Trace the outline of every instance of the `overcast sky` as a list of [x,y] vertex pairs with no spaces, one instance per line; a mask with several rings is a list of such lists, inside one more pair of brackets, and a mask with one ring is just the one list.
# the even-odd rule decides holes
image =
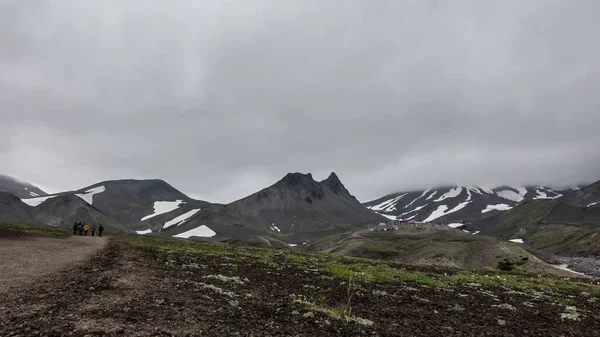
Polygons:
[[334,170],[352,193],[363,202],[391,192],[443,184],[534,184],[567,185],[600,179],[600,19],[600,1],[504,0],[491,1],[275,0],[202,1],[198,0],[21,0],[0,2],[0,171],[43,186],[51,192],[80,188],[102,180],[122,178],[162,178],[189,195],[217,202],[233,201],[275,182],[289,171],[311,172],[321,180]]

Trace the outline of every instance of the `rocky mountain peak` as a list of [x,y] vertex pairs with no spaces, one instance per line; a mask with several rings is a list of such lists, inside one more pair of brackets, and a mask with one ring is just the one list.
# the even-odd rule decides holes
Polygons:
[[297,173],[290,173],[286,174],[282,180],[279,182],[289,187],[295,187],[300,185],[305,184],[313,183],[314,181],[311,173],[304,174],[296,172]]
[[348,193],[347,189],[345,187],[335,172],[332,172],[328,178],[322,181],[322,183],[326,186],[332,191],[337,194],[344,193]]

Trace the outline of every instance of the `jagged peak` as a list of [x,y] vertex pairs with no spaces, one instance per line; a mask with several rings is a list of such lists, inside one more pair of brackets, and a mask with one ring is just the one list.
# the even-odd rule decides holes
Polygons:
[[335,172],[331,172],[331,173],[328,178],[324,180],[321,182],[334,192],[338,194],[343,191],[347,191],[345,187]]
[[280,181],[280,183],[283,183],[291,187],[299,185],[304,182],[314,182],[313,178],[311,173],[304,174],[302,173],[297,172],[293,173],[289,173],[284,176]]
[[338,176],[335,172],[331,172],[329,176],[324,180],[321,182],[330,181],[336,181],[341,183],[341,182]]

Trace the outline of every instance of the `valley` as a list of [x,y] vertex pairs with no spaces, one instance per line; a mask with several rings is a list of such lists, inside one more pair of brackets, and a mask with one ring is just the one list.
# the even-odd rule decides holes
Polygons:
[[[37,279],[34,284],[15,288],[0,295],[0,335],[118,336],[123,335],[158,336],[187,335],[196,336],[250,335],[261,336],[337,336],[360,335],[383,336],[479,335],[484,336],[593,336],[600,330],[600,285],[590,279],[571,279],[536,273],[494,271],[490,269],[474,271],[438,266],[418,266],[396,262],[347,257],[334,254],[319,254],[290,249],[281,250],[240,246],[221,243],[124,234],[109,237],[108,245],[91,258],[94,263],[72,263],[63,269]],[[25,225],[10,231],[31,231]],[[33,227],[39,235],[44,235],[43,227]],[[1,243],[10,238],[2,231]]]
[[[570,192],[513,188],[520,201],[506,189],[494,191],[462,187],[400,194],[362,205],[346,188],[334,172],[324,181],[315,181],[311,174],[289,173],[271,186],[226,205],[192,199],[162,180],[123,180],[102,182],[76,191],[21,199],[8,192],[0,192],[0,223],[0,241],[6,272],[0,278],[8,291],[0,292],[0,335],[118,336],[123,335],[158,336],[186,335],[195,336],[247,335],[262,336],[337,336],[360,335],[385,336],[477,335],[486,336],[536,336],[593,335],[600,331],[600,286],[598,279],[600,208],[581,206],[596,197],[588,188],[572,199]],[[71,236],[71,225],[76,221],[106,225],[106,238]],[[577,200],[579,204],[567,204],[566,200]]]
[[[21,199],[8,192],[0,192],[0,222],[38,224],[69,228],[77,221],[105,225],[108,234],[126,233],[179,238],[199,238],[258,246],[293,247],[320,252],[331,252],[357,257],[364,257],[424,265],[438,265],[465,268],[494,268],[506,258],[523,271],[545,271],[560,273],[553,265],[560,261],[577,271],[596,276],[600,275],[597,261],[600,254],[597,237],[600,233],[600,210],[595,203],[598,198],[598,183],[568,190],[560,190],[539,186],[526,187],[510,186],[487,188],[472,186],[456,186],[393,194],[362,204],[350,193],[333,171],[326,180],[316,181],[311,174],[289,173],[272,185],[246,197],[228,204],[217,204],[190,198],[163,180],[119,180],[105,181],[73,191]],[[365,232],[365,228],[384,224],[405,230],[380,233]],[[430,223],[437,229],[418,231],[431,227]],[[21,186],[34,186],[23,182]]]

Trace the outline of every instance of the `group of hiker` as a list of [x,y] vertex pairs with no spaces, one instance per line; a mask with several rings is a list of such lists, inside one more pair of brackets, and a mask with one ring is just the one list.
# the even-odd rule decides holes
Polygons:
[[91,236],[95,236],[96,230],[98,231],[98,237],[102,237],[103,232],[104,228],[102,224],[100,224],[97,226],[94,224],[90,226],[86,223],[82,221],[77,221],[73,226],[73,235],[88,236],[88,232],[91,232]]

